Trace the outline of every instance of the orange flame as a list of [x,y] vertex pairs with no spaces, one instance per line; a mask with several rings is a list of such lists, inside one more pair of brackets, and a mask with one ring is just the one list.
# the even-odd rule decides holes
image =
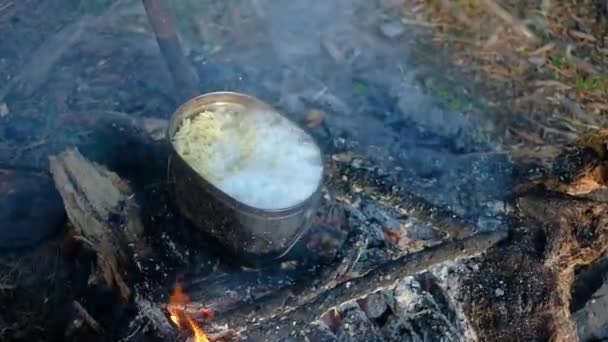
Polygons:
[[209,341],[206,335],[202,329],[196,323],[191,317],[187,316],[187,319],[191,329],[193,331],[194,337],[194,342],[209,342]]
[[[193,333],[193,342],[210,342],[203,330],[188,313],[184,310],[187,304],[190,303],[190,299],[183,291],[181,284],[177,283],[173,293],[169,298],[169,305],[167,308],[171,320],[177,327],[190,329]],[[187,322],[187,327],[183,325]]]

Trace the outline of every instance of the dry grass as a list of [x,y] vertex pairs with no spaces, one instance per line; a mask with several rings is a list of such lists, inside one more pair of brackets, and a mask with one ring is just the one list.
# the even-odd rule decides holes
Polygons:
[[571,140],[572,136],[564,132],[580,133],[600,126],[608,112],[608,41],[605,37],[608,33],[608,15],[597,1],[584,4],[574,0],[558,1],[538,0],[534,1],[516,0],[407,0],[403,15],[407,22],[420,22],[432,28],[436,42],[446,48],[453,57],[453,62],[467,71],[476,87],[498,111],[530,113],[524,126],[542,127],[531,134],[515,124],[509,127],[516,140],[534,144],[540,144],[550,140],[548,135],[564,135],[561,140]]

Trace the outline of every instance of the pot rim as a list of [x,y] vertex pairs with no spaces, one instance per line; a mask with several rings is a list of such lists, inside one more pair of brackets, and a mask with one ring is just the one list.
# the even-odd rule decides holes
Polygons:
[[[201,94],[187,101],[178,107],[172,115],[170,119],[167,131],[167,139],[171,149],[172,153],[169,159],[169,166],[174,157],[190,169],[198,182],[202,184],[211,194],[226,205],[236,209],[245,214],[254,214],[270,217],[282,217],[299,211],[304,208],[309,207],[312,202],[316,199],[324,184],[325,167],[325,160],[321,149],[316,140],[305,130],[298,124],[278,111],[268,104],[253,96],[241,93],[229,91],[218,91]],[[305,199],[289,207],[276,209],[268,209],[251,206],[236,199],[223,191],[214,185],[193,169],[181,156],[176,150],[172,139],[176,132],[179,125],[183,119],[200,113],[201,109],[212,104],[217,104],[219,103],[229,103],[247,107],[254,105],[273,112],[285,119],[299,129],[311,139],[318,151],[321,159],[321,173],[318,183],[313,192]]]

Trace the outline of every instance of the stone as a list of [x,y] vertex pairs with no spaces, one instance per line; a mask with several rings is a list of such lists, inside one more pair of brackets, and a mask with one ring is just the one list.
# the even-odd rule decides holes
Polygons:
[[388,38],[389,39],[394,40],[402,36],[405,32],[405,26],[400,21],[396,20],[393,21],[385,22],[380,25],[380,31],[384,37]]
[[332,342],[337,340],[335,335],[328,326],[322,322],[318,321],[313,323],[309,326],[310,330],[306,333],[306,337],[307,337],[309,341],[328,342]]
[[382,325],[381,332],[385,342],[415,341],[418,336],[412,331],[414,330],[409,322],[403,320],[399,317],[395,315],[390,315],[387,320],[383,327]]
[[359,301],[360,306],[366,314],[368,318],[372,319],[376,319],[380,317],[387,311],[388,307],[385,297],[381,292],[376,292],[378,293],[374,293]]
[[343,318],[341,327],[337,330],[337,341],[342,342],[358,341],[379,342],[383,341],[382,337],[374,324],[368,320],[366,314],[357,306],[348,309],[344,311],[341,310]]
[[591,298],[582,309],[578,311],[573,315],[575,320],[580,341],[603,340],[608,338],[608,280],[595,292]]
[[47,175],[41,173],[0,169],[0,250],[28,247],[36,244],[55,233],[60,229],[65,221],[65,213],[62,200],[55,188],[52,179]]
[[5,102],[1,102],[3,103],[0,103],[0,118],[4,117],[10,114],[10,111],[7,104]]

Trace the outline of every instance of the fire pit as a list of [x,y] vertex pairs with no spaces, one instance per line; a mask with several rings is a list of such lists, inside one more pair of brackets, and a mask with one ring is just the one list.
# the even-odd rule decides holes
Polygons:
[[173,200],[182,213],[196,226],[215,238],[234,254],[249,262],[277,259],[285,255],[308,228],[317,206],[322,183],[323,165],[320,149],[308,134],[268,105],[250,96],[228,92],[220,92],[203,95],[190,100],[176,111],[169,125],[169,137],[172,152],[169,163],[169,182]]

